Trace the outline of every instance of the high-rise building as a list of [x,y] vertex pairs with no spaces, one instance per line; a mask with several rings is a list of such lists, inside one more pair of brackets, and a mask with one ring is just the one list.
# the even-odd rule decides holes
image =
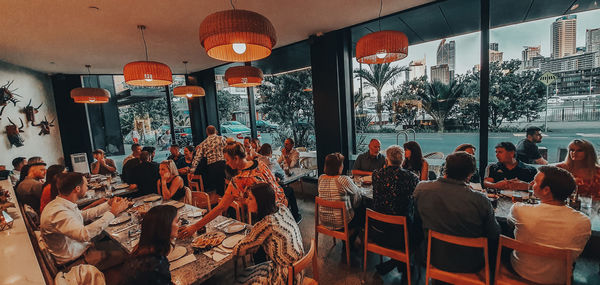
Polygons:
[[407,80],[411,80],[422,77],[427,75],[426,57],[422,59],[409,62],[409,70],[407,74]]
[[489,43],[489,49],[494,51],[498,51],[499,45],[498,43]]
[[455,41],[450,41],[446,43],[446,39],[443,39],[440,43],[437,50],[437,60],[436,65],[440,66],[441,65],[448,65],[449,70],[453,72],[454,72],[455,68]]
[[524,50],[522,52],[522,60],[523,68],[527,69],[534,68],[539,68],[539,64],[538,66],[534,66],[533,61],[533,59],[540,56],[541,48],[541,46],[524,46]]
[[597,29],[586,29],[586,52],[595,52],[600,51],[600,28],[595,28]]
[[551,28],[552,50],[552,58],[561,58],[565,56],[572,55],[576,53],[576,25],[577,15],[568,15],[556,19],[552,24]]
[[492,62],[502,62],[503,60],[503,52],[502,52],[495,50],[490,49],[489,52],[489,61]]
[[441,64],[443,65],[439,65],[433,66],[431,68],[431,82],[437,81],[441,82],[445,84],[449,84],[450,82],[451,77],[451,73],[447,64]]
[[560,72],[588,69],[599,67],[595,60],[595,53],[587,52],[580,54],[576,54],[556,59],[552,58],[548,58],[544,59],[541,63],[541,68],[542,73],[549,72],[555,73]]

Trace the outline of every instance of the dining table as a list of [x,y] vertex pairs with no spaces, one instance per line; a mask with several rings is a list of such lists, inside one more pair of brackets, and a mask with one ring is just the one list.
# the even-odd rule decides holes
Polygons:
[[[92,175],[88,183],[88,190],[85,196],[79,199],[76,203],[80,208],[88,205],[100,199],[105,198],[109,198],[115,196],[119,196],[121,197],[130,195],[137,192],[139,190],[136,188],[132,188],[129,184],[122,182],[121,178],[117,176],[109,178],[107,176],[99,175]],[[107,188],[110,184],[110,190]]]
[[[228,264],[233,261],[232,247],[227,247],[223,244],[211,248],[199,249],[192,247],[193,240],[199,236],[196,232],[193,237],[184,239],[176,239],[174,249],[179,248],[186,252],[181,257],[170,261],[171,274],[172,282],[177,285],[198,284],[202,283],[218,273],[229,268]],[[147,210],[155,206],[168,204],[177,207],[182,225],[190,225],[200,220],[207,211],[182,202],[170,200],[164,201],[158,194],[150,194],[133,199],[133,208],[121,214],[130,217],[123,219],[123,223],[110,226],[104,231],[111,239],[118,243],[125,252],[132,253],[139,240],[141,233],[141,216],[136,213],[136,208],[143,207]],[[237,235],[246,235],[250,230],[252,226],[224,216],[218,216],[205,226],[206,233],[223,232],[227,238]],[[233,225],[243,225],[242,230],[238,232],[232,232],[227,229]]]
[[291,168],[289,169],[289,173],[290,175],[285,174],[283,179],[279,180],[279,184],[283,185],[287,185],[297,181],[312,174],[314,170],[304,168],[296,167],[295,168]]

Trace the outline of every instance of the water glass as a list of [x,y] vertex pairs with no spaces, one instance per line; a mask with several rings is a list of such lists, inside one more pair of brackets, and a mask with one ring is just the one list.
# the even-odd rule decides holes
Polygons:
[[591,197],[587,197],[581,196],[579,197],[581,201],[581,206],[582,210],[584,209],[588,209],[592,207],[592,199]]

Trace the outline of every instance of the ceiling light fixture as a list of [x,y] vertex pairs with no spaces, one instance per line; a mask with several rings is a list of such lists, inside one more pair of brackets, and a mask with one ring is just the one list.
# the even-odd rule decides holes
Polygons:
[[258,68],[250,66],[235,66],[227,69],[225,73],[225,79],[230,87],[252,87],[256,86],[261,85],[263,79],[263,75],[262,71]]
[[272,49],[276,43],[276,34],[275,29],[271,22],[265,17],[255,12],[244,10],[237,10],[231,1],[232,10],[220,11],[207,16],[200,25],[199,30],[199,38],[202,45],[210,57],[223,61],[242,62],[247,62],[261,59],[270,55]]
[[164,86],[172,83],[172,73],[170,68],[166,65],[162,63],[148,60],[148,51],[146,42],[144,36],[144,30],[147,28],[143,25],[138,25],[137,27],[141,32],[145,50],[145,61],[137,61],[126,64],[123,69],[124,78],[127,84],[139,86]]
[[[105,103],[109,102],[110,98],[110,93],[108,90],[101,88],[79,87],[71,90],[70,95],[76,104],[77,103],[92,104]],[[88,70],[88,76],[92,76],[90,71],[91,65],[84,65]]]
[[383,0],[381,0],[378,20],[379,22],[379,31],[368,34],[359,39],[356,45],[356,60],[361,63],[370,64],[378,64],[391,62],[403,59],[408,55],[408,40],[406,35],[403,32],[388,30],[381,31],[381,16]]
[[[188,86],[181,86],[175,87],[173,91],[173,95],[177,97],[185,97],[190,99],[194,97],[198,97],[205,96],[205,91],[202,87],[198,86],[190,85],[186,85]],[[186,80],[188,75],[187,66],[188,61],[183,61],[183,62],[185,66],[185,74]]]

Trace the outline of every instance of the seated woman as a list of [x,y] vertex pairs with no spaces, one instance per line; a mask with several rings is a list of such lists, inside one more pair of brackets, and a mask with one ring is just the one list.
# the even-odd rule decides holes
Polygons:
[[58,189],[56,185],[56,179],[59,174],[65,172],[65,166],[61,165],[52,165],[47,169],[46,176],[46,181],[43,186],[42,196],[41,196],[39,213],[41,214],[45,206],[55,198],[58,194]]
[[228,185],[224,195],[217,206],[216,206],[199,221],[193,225],[190,225],[180,232],[180,237],[190,237],[195,232],[202,228],[228,208],[234,200],[243,205],[246,204],[249,190],[250,187],[258,182],[262,182],[269,183],[274,190],[277,203],[287,205],[287,200],[283,190],[270,170],[264,163],[253,160],[247,160],[244,146],[238,142],[235,142],[227,144],[223,150],[224,157],[227,165],[237,172],[231,181]]
[[[237,278],[237,284],[287,284],[288,276],[288,266],[301,259],[304,254],[301,233],[290,212],[285,205],[276,203],[275,192],[269,183],[258,183],[249,188],[247,203],[250,212],[256,213],[258,222],[254,226],[251,231],[233,250],[233,256],[244,256],[262,247],[268,256],[269,261],[246,268]],[[296,284],[302,284],[302,273],[295,275]]]
[[161,162],[159,166],[159,173],[160,177],[157,183],[158,194],[160,194],[163,198],[163,200],[181,200],[185,195],[185,190],[183,180],[179,175],[177,168],[172,160],[166,160]]
[[[458,146],[457,147],[454,151],[455,152],[464,151],[474,156],[475,156],[475,151],[476,149],[474,145],[466,143],[465,143]],[[478,169],[476,169],[474,174],[471,176],[470,183],[481,183],[481,178]],[[445,173],[445,162],[443,162],[441,166],[440,173]]]
[[413,141],[407,141],[403,146],[405,153],[405,159],[401,167],[413,172],[419,177],[421,181],[428,180],[429,172],[428,165],[427,161],[423,157],[422,152],[420,146],[417,142]]
[[[347,214],[349,221],[349,228],[354,229],[359,229],[364,227],[364,219],[365,211],[361,204],[360,189],[354,183],[350,177],[341,174],[343,170],[343,166],[344,156],[339,153],[333,153],[327,155],[325,159],[324,174],[319,177],[318,182],[318,192],[320,198],[330,201],[344,201],[347,209]],[[320,207],[319,211],[320,223],[331,229],[336,230],[343,228],[343,217],[341,211],[325,207]],[[350,239],[350,245],[352,245],[354,240],[358,234],[358,230]]]
[[568,149],[569,150],[564,162],[556,165],[556,166],[567,170],[573,175],[578,186],[578,194],[584,196],[590,196],[595,200],[600,200],[600,167],[595,149],[594,148],[593,144],[586,140],[580,139],[576,139],[569,144]]
[[167,256],[171,249],[172,242],[177,235],[179,218],[178,219],[177,210],[174,206],[166,205],[160,205],[151,208],[145,216],[142,222],[140,239],[138,244],[132,253],[129,260],[125,264],[122,270],[123,282],[120,284],[172,284]]

